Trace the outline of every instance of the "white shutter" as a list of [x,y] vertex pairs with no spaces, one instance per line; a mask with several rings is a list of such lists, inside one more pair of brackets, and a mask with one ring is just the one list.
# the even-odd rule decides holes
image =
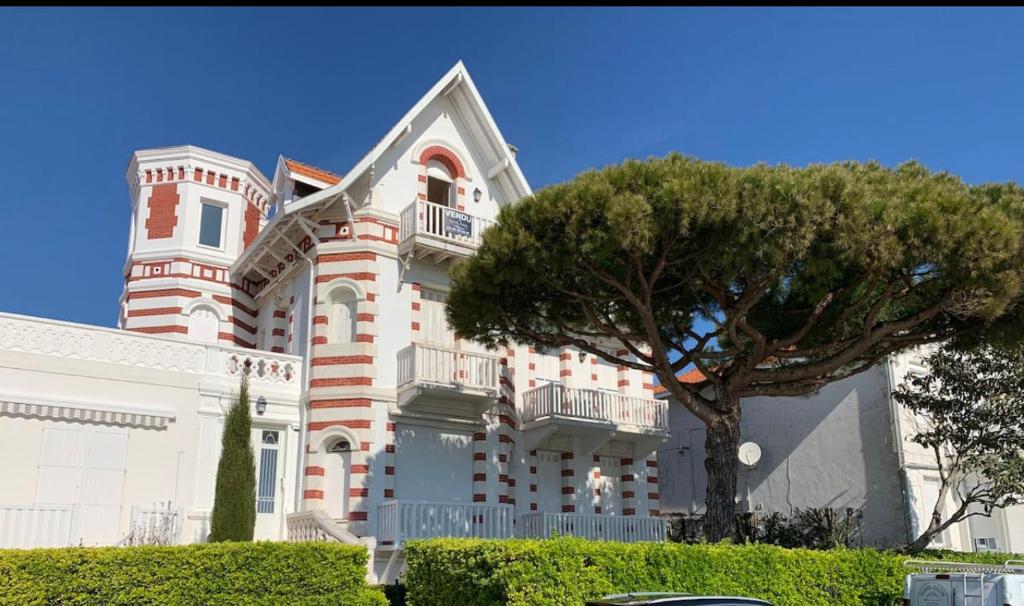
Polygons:
[[201,510],[211,510],[213,505],[216,476],[216,471],[220,455],[223,420],[219,418],[207,417],[201,417],[199,423],[199,439],[196,468],[196,485],[193,500],[193,508]]
[[540,511],[551,513],[560,513],[562,509],[562,499],[561,492],[562,486],[560,453],[544,451],[538,451],[537,456],[538,472],[537,476],[539,497],[538,506]]
[[454,346],[454,336],[447,323],[445,311],[447,296],[444,292],[427,289],[421,289],[421,334],[424,342],[447,347]]
[[395,477],[397,495],[400,499],[437,501],[472,502],[472,482],[473,472],[472,449],[472,437],[470,433],[449,431],[421,426],[399,425],[396,436],[397,466]]
[[622,469],[620,459],[601,457],[600,461],[601,483],[601,494],[600,503],[603,515],[622,515],[622,496],[621,481]]

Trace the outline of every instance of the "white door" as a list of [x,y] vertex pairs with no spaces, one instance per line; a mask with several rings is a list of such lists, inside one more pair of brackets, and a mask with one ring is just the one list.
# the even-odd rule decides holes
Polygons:
[[622,473],[621,462],[618,458],[600,457],[601,484],[600,506],[604,515],[622,515],[622,498],[621,479]]
[[128,434],[125,429],[98,427],[70,427],[44,426],[35,501],[39,505],[73,505],[78,507],[78,536],[74,541],[87,545],[111,544],[122,538],[119,534],[123,487],[126,470]]
[[351,464],[351,449],[348,441],[341,440],[328,447],[324,467],[324,488],[325,510],[330,517],[337,519],[347,518],[348,508]]
[[279,533],[281,509],[281,496],[283,481],[283,454],[281,444],[282,431],[254,428],[252,440],[255,448],[254,457],[256,465],[256,486],[257,496],[256,507],[257,513],[254,534],[255,539],[275,539]]
[[561,476],[561,466],[560,453],[548,451],[537,451],[538,510],[542,512],[557,513],[562,513]]

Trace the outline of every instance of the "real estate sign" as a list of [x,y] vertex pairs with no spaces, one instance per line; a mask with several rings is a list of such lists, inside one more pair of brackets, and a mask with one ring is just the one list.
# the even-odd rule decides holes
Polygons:
[[472,236],[472,222],[471,217],[467,214],[454,209],[444,209],[445,229],[445,234],[449,236],[464,237],[468,238]]

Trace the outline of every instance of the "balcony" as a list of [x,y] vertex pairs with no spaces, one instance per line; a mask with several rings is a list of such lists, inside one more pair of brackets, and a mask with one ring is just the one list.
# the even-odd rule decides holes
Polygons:
[[466,503],[388,500],[378,505],[378,545],[382,547],[400,547],[406,540],[443,537],[466,538],[511,538],[513,534],[513,505],[487,505]]
[[458,416],[474,416],[491,404],[498,391],[498,356],[458,350],[437,346],[415,343],[397,352],[397,372],[398,406]]
[[599,390],[570,388],[555,382],[523,392],[522,418],[527,450],[534,449],[545,439],[553,434],[560,433],[582,437],[584,449],[591,455],[612,439],[628,441],[633,444],[635,458],[643,457],[668,437],[668,402],[662,400],[633,397]]
[[445,206],[422,200],[417,200],[404,209],[400,214],[399,254],[403,257],[412,256],[435,262],[445,261],[470,255],[478,248],[482,240],[482,234],[493,222]]
[[627,542],[660,542],[665,540],[667,527],[665,518],[642,516],[619,516],[537,512],[523,515],[519,519],[517,531],[522,538],[548,538],[557,533],[558,536],[573,536],[593,540],[601,540]]

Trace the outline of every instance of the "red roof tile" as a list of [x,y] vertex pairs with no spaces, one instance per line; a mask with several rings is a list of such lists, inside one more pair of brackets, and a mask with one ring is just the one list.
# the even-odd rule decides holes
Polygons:
[[[696,384],[702,382],[704,379],[704,375],[697,369],[695,368],[676,376],[677,380],[681,383],[688,384]],[[659,395],[667,392],[667,389],[660,384],[654,387],[654,394]]]
[[340,176],[320,168],[291,159],[285,158],[284,160],[287,168],[291,171],[332,185],[339,183],[342,180]]

